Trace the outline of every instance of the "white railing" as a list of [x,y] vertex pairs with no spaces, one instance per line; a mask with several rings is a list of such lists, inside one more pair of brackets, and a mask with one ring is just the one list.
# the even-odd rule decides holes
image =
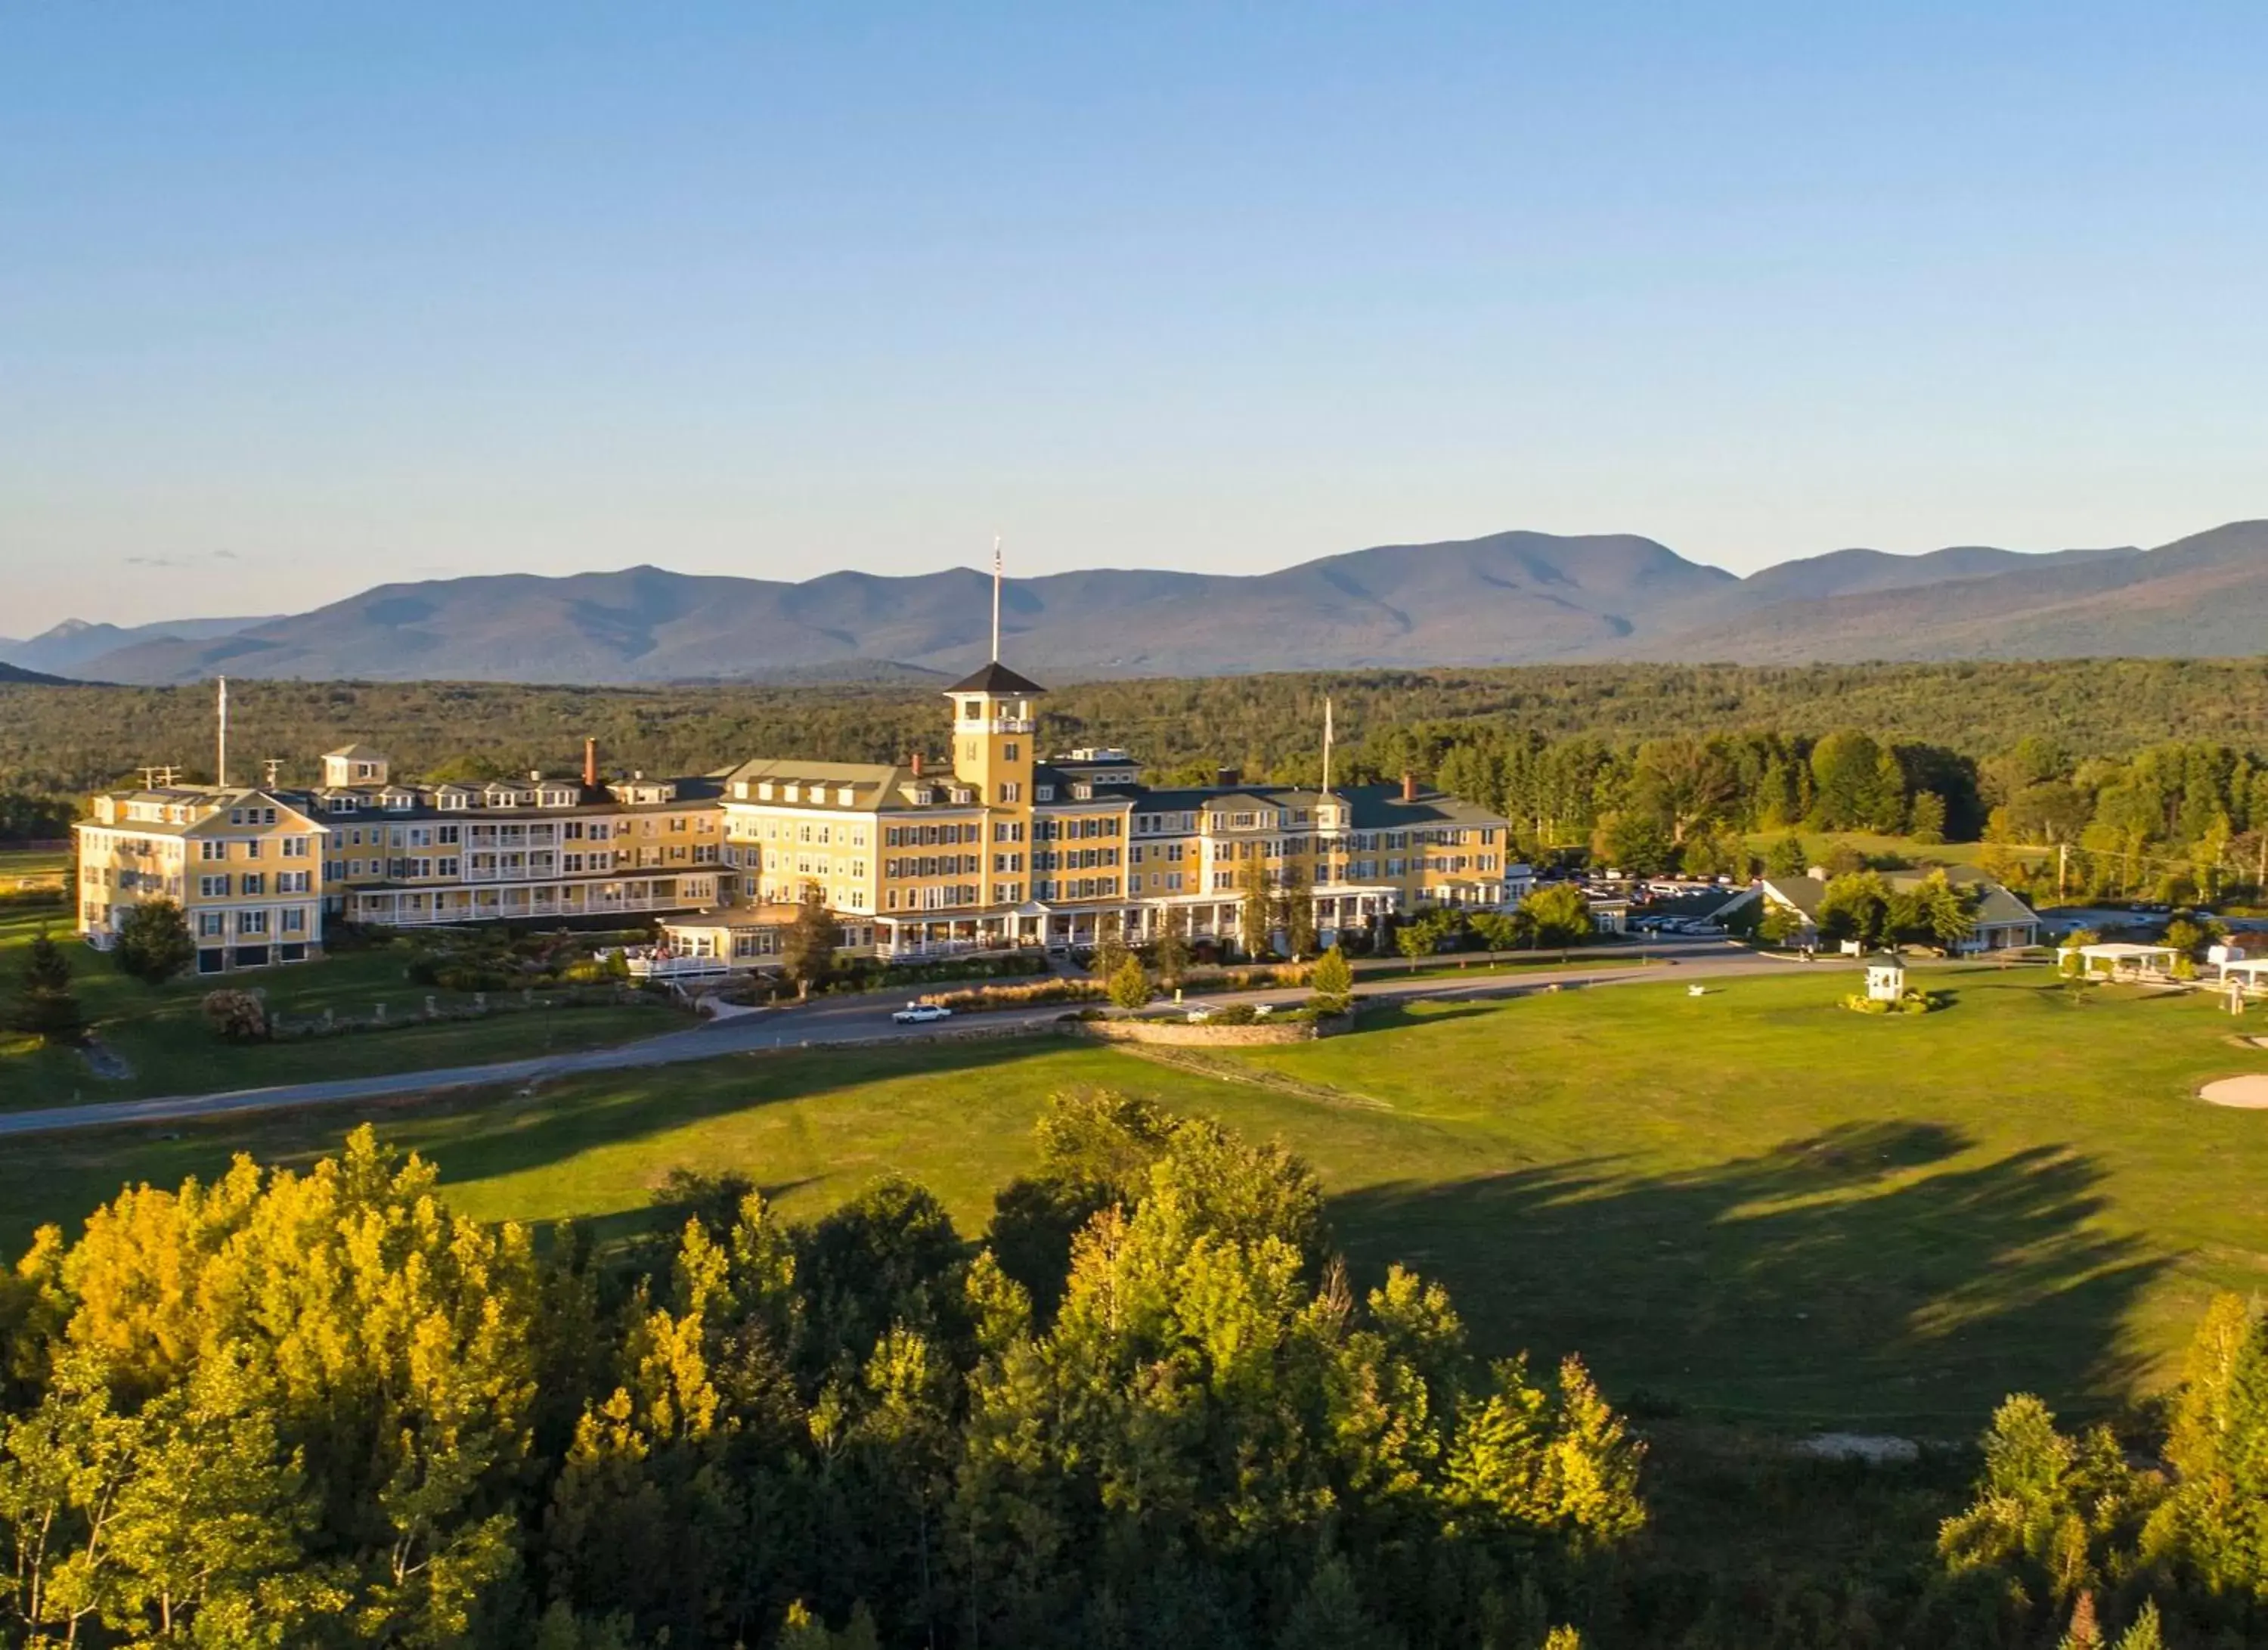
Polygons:
[[724,958],[675,955],[661,957],[625,954],[626,965],[632,979],[673,981],[723,977],[733,971],[731,963]]

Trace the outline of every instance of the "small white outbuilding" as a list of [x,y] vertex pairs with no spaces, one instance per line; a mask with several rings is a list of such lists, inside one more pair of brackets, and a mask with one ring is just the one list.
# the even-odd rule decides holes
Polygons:
[[1895,954],[1885,954],[1870,960],[1867,969],[1866,995],[1869,1000],[1893,1004],[1901,1001],[1905,990],[1906,972],[1902,961]]

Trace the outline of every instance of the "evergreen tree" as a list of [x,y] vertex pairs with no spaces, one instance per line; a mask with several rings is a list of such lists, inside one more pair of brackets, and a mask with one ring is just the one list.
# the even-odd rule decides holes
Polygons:
[[837,924],[826,904],[824,894],[816,885],[808,885],[793,922],[783,939],[782,965],[784,972],[806,997],[814,987],[825,982],[833,972]]
[[2165,1650],[2159,1612],[2154,1601],[2146,1600],[2134,1620],[2115,1642],[2112,1650]]
[[1766,856],[1766,872],[1777,880],[1803,876],[1808,870],[1810,861],[1807,848],[1800,836],[1791,833],[1772,844]]
[[195,960],[195,945],[181,908],[173,901],[158,899],[130,907],[120,921],[110,955],[121,971],[150,985],[158,985],[182,971]]
[[13,1002],[10,1003],[8,1021],[11,1028],[52,1046],[77,1042],[85,1025],[82,1011],[71,987],[72,970],[68,958],[43,927],[29,946]]
[[1149,1001],[1152,994],[1151,981],[1139,959],[1128,952],[1108,977],[1108,987],[1110,999],[1116,1006],[1130,1012],[1138,1010]]
[[1286,864],[1279,895],[1280,923],[1291,956],[1296,961],[1314,955],[1318,947],[1312,881],[1303,862],[1292,859]]
[[1258,842],[1243,843],[1243,856],[1237,867],[1236,884],[1241,901],[1239,911],[1239,944],[1247,957],[1257,960],[1267,956],[1271,949],[1275,900],[1270,878]]

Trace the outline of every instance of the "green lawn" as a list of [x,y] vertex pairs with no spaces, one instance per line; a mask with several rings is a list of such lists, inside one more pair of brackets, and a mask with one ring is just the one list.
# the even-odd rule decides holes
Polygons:
[[[548,1011],[290,1043],[232,1047],[212,1035],[201,1019],[200,1003],[216,980],[184,976],[154,991],[118,973],[110,961],[68,935],[69,911],[0,912],[0,1003],[5,1003],[22,969],[24,951],[43,924],[63,942],[74,968],[76,993],[103,1042],[132,1064],[134,1075],[122,1081],[97,1078],[75,1049],[43,1049],[0,1031],[0,1110],[391,1072],[589,1048],[680,1028],[686,1022],[666,1007],[646,1005]],[[331,1010],[366,1017],[380,1001],[396,1016],[414,1015],[431,994],[445,1003],[465,1000],[408,982],[401,953],[374,950],[233,976],[226,983],[265,990],[271,1009],[297,1017]]]
[[[1847,845],[1866,857],[1893,856],[1916,865],[1976,865],[1986,844],[1976,842],[1920,843],[1910,837],[1861,831],[1820,831],[1800,828],[1748,833],[1743,839],[1749,851],[1763,857],[1791,833],[1800,837],[1810,851],[1813,863],[1821,863],[1835,845]],[[2018,848],[2009,851],[2032,860],[2049,858],[2051,850]]]
[[[437,1156],[453,1199],[482,1218],[577,1219],[609,1241],[652,1225],[652,1191],[674,1165],[739,1169],[800,1216],[818,1212],[881,1171],[900,1169],[932,1185],[973,1234],[999,1183],[1030,1162],[1029,1123],[1048,1094],[1076,1084],[1115,1084],[1292,1144],[1325,1176],[1337,1237],[1365,1278],[1398,1257],[1444,1279],[1487,1350],[1584,1351],[1612,1393],[1715,1419],[1970,1435],[2005,1392],[2031,1388],[2076,1411],[2157,1387],[2211,1287],[2268,1287],[2268,1115],[2218,1110],[2191,1098],[2200,1079],[2268,1064],[2207,1001],[2058,987],[2044,971],[1962,967],[1932,973],[1954,1005],[1920,1019],[1855,1017],[1833,1005],[1852,980],[1841,971],[1726,980],[1695,999],[1673,983],[1382,1013],[1359,1035],[1292,1048],[1206,1052],[1172,1064],[1121,1050],[1024,1042],[737,1057],[696,1066],[576,1079],[530,1098],[493,1095],[380,1114],[387,1135]],[[168,1182],[221,1167],[232,1148],[290,1160],[330,1147],[354,1119],[331,1115],[19,1143],[0,1151],[0,1238],[17,1244],[37,1218],[75,1219],[125,1178]]]

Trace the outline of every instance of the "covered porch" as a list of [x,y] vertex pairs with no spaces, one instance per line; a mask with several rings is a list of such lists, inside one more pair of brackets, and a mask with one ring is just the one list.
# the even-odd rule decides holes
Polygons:
[[875,954],[890,961],[916,961],[1014,950],[1042,945],[1051,908],[1036,901],[1011,908],[968,913],[925,912],[879,914],[873,918]]
[[2100,942],[2076,947],[2080,977],[2104,981],[2172,982],[2177,951],[2170,947],[2117,942]]

